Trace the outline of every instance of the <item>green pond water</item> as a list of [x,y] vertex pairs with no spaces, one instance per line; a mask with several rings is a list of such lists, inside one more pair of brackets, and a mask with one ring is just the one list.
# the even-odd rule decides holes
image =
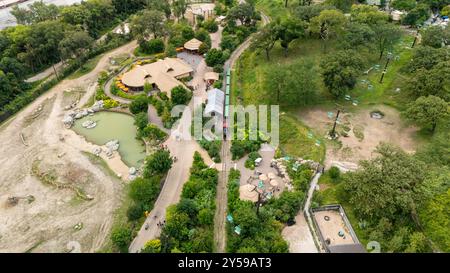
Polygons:
[[[145,147],[143,142],[135,138],[137,130],[134,124],[134,119],[132,116],[125,114],[113,112],[99,112],[91,116],[87,116],[76,121],[72,128],[76,133],[84,136],[88,141],[97,145],[103,145],[107,142],[114,139],[119,140],[119,151],[122,160],[128,167],[139,167],[142,163],[145,157]],[[91,129],[82,128],[82,123],[87,120],[92,120],[97,122],[97,126]]]

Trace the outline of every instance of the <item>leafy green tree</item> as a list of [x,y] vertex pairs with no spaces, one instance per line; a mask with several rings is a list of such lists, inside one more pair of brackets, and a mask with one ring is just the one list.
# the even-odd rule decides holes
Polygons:
[[141,131],[140,136],[148,138],[151,140],[163,141],[166,137],[168,135],[157,126],[153,124],[147,124]]
[[228,21],[233,20],[239,20],[239,22],[243,25],[247,25],[247,26],[251,24],[253,19],[255,15],[255,10],[254,6],[248,3],[242,3],[240,4],[235,6],[230,9],[228,13],[227,19]]
[[223,51],[222,51],[219,49],[213,48],[209,50],[206,55],[205,61],[208,66],[213,67],[216,65],[219,65],[224,64],[225,61]]
[[202,27],[208,31],[208,32],[213,33],[217,32],[218,30],[218,26],[217,22],[213,19],[208,19],[210,20],[207,20],[202,23]]
[[132,240],[132,233],[130,229],[126,227],[121,227],[113,230],[111,234],[111,239],[113,243],[113,245],[119,249],[121,253],[127,253],[128,251],[128,247]]
[[424,206],[420,211],[420,216],[421,222],[423,226],[428,237],[435,243],[436,243],[443,252],[450,252],[450,236],[448,230],[450,224],[450,220],[448,216],[450,212],[449,210],[450,206],[450,189],[447,189],[444,193],[437,195]]
[[330,168],[328,172],[331,179],[336,182],[337,181],[339,180],[341,175],[340,170],[338,167],[334,166]]
[[450,4],[448,0],[422,0],[421,2],[429,6],[433,11],[437,11]]
[[430,250],[427,240],[426,236],[423,233],[419,232],[415,232],[409,236],[409,244],[407,248],[406,247],[405,252],[410,253],[418,253],[429,252]]
[[450,5],[448,5],[444,7],[441,9],[440,15],[443,16],[449,16],[450,14]]
[[327,4],[335,7],[338,9],[343,11],[344,12],[349,12],[351,7],[352,7],[353,1],[351,0],[328,0],[324,2]]
[[412,120],[425,127],[431,126],[431,132],[434,132],[439,121],[449,116],[450,112],[448,103],[440,98],[435,96],[431,95],[427,97],[419,97],[415,102],[411,103],[406,111],[406,115],[408,119]]
[[212,225],[214,221],[214,212],[210,209],[206,208],[202,208],[198,213],[197,217],[199,224],[207,226],[210,225]]
[[144,216],[144,210],[141,204],[134,204],[130,206],[127,211],[127,217],[129,221],[135,221],[139,219]]
[[141,41],[140,46],[143,52],[147,53],[148,54],[153,54],[160,53],[164,52],[165,48],[165,45],[163,40],[158,38],[156,39],[152,39],[149,41]]
[[339,51],[329,55],[323,59],[320,65],[323,79],[325,85],[331,94],[336,98],[337,98],[345,94],[346,91],[354,87],[357,79],[363,66],[363,62],[360,56],[354,51],[350,50],[344,51]]
[[12,73],[17,79],[21,79],[25,76],[26,70],[25,66],[15,58],[7,57],[3,57],[0,61],[0,70],[4,72],[5,74]]
[[434,95],[446,101],[450,101],[450,60],[445,62],[441,62],[436,65],[428,70],[422,68],[415,71],[414,76],[407,80],[406,87],[406,91],[415,98],[422,96]]
[[420,46],[415,49],[412,59],[406,67],[406,70],[410,72],[414,72],[420,69],[424,69],[428,70],[431,69],[438,64],[443,62],[450,61],[450,49],[446,48],[434,48],[427,46]]
[[264,84],[267,91],[267,98],[274,103],[285,105],[291,105],[303,106],[308,105],[315,101],[316,97],[317,83],[317,78],[313,72],[314,70],[314,63],[310,61],[299,61],[289,65],[278,66],[277,69],[268,70],[265,79]]
[[353,22],[347,25],[346,30],[341,37],[341,42],[343,47],[347,49],[354,49],[362,46],[366,46],[372,44],[375,40],[375,32],[371,28],[371,27],[366,24],[362,23]]
[[319,15],[311,19],[310,26],[310,31],[313,33],[319,34],[319,36],[324,42],[325,49],[329,39],[335,37],[343,32],[345,23],[347,22],[345,15],[341,11],[335,10],[322,10]]
[[422,185],[424,178],[424,164],[401,150],[390,145],[383,143],[376,148],[377,157],[369,161],[365,160],[360,162],[360,169],[355,172],[348,173],[344,180],[344,186],[345,190],[352,193],[349,197],[349,201],[354,207],[356,213],[364,218],[377,219],[384,217],[392,219],[400,215],[411,214],[415,208],[415,201],[418,197],[416,192]]
[[221,49],[224,50],[228,49],[228,50],[232,51],[238,46],[239,42],[239,41],[236,36],[231,35],[223,34],[222,39],[220,45]]
[[264,50],[266,54],[266,57],[269,62],[270,59],[270,52],[279,38],[279,33],[280,29],[279,24],[275,22],[271,22],[262,28],[255,36],[251,47],[256,50]]
[[139,177],[130,182],[130,186],[129,195],[131,199],[132,199],[145,210],[149,210],[153,207],[153,202],[157,197],[159,193],[160,185],[160,177],[156,176],[144,178]]
[[41,22],[49,20],[55,20],[59,13],[59,9],[56,5],[52,4],[46,4],[41,0],[28,5],[27,8],[21,8],[17,5],[13,6],[11,13],[16,19],[19,24],[29,24]]
[[143,249],[142,250],[143,253],[160,253],[161,251],[161,243],[160,239],[153,239],[146,242]]
[[188,103],[192,96],[192,92],[188,91],[187,89],[182,86],[177,86],[171,90],[171,98],[173,105],[184,105]]
[[151,38],[158,38],[166,35],[166,27],[164,23],[164,15],[161,11],[153,10],[145,10],[141,15],[137,15],[132,18],[131,23],[131,32],[140,40],[147,40]]
[[184,241],[188,240],[189,236],[189,231],[188,224],[190,221],[188,214],[178,212],[175,206],[167,207],[166,219],[166,223],[163,230],[163,234],[167,235],[167,236],[172,238],[177,242]]
[[445,46],[450,45],[450,29],[448,28],[443,28],[439,26],[430,26],[423,31],[422,34],[421,44],[425,46],[430,46],[435,48],[439,48]]
[[399,28],[396,26],[392,24],[388,23],[379,23],[374,25],[373,24],[372,28],[375,34],[375,43],[380,54],[378,59],[381,59],[383,55],[386,50],[391,50],[396,42],[398,42],[401,36],[401,32]]
[[171,13],[172,13],[169,1],[163,0],[145,0],[146,4],[148,9],[152,10],[156,10],[160,11],[164,13],[166,18],[169,19],[170,19]]
[[195,38],[201,41],[209,47],[211,47],[211,39],[208,31],[202,28],[198,30],[197,31],[195,34]]
[[93,38],[98,38],[100,34],[100,31],[105,29],[108,27],[112,26],[114,22],[111,18],[114,18],[114,7],[112,4],[111,0],[91,0],[89,1],[84,1],[80,4],[85,7],[84,8],[88,16],[84,22],[88,29],[88,31]]
[[129,109],[131,113],[136,114],[140,113],[141,112],[145,112],[145,114],[148,110],[148,98],[144,95],[143,95],[136,97],[129,105]]
[[139,10],[145,7],[145,2],[148,0],[112,0],[112,5],[114,6],[114,10],[118,13],[125,16],[131,14],[135,13]]
[[416,6],[416,7],[409,11],[403,19],[402,24],[413,26],[420,25],[422,24],[428,19],[430,11],[428,5],[421,3]]
[[59,49],[61,53],[61,57],[65,59],[69,59],[74,58],[76,59],[84,55],[91,47],[94,41],[87,32],[83,31],[72,31],[74,32],[69,32],[65,34],[65,38],[59,42]]
[[244,205],[235,211],[233,217],[234,215],[234,220],[235,224],[240,226],[241,228],[241,233],[242,237],[257,233],[258,228],[260,224],[258,218],[256,214],[256,209],[251,206],[247,205]]
[[170,152],[165,150],[158,150],[153,154],[148,157],[147,157],[145,166],[144,167],[144,177],[148,178],[157,174],[163,174],[165,173],[171,168],[173,161],[170,155]]
[[20,94],[22,91],[18,82],[14,75],[11,73],[5,74],[1,69],[0,72],[0,108],[1,108],[9,102],[13,100],[16,96]]
[[392,7],[398,10],[401,10],[408,11],[416,7],[416,3],[417,4],[415,0],[394,0],[392,3]]
[[285,56],[286,57],[287,57],[288,49],[291,42],[295,40],[304,36],[307,28],[308,27],[307,23],[299,20],[289,18],[281,22],[278,34],[279,36],[280,41],[280,45],[284,48]]
[[363,5],[353,5],[351,8],[351,20],[358,23],[367,24],[372,26],[381,23],[386,23],[389,19],[389,15],[384,12],[377,10],[379,9],[375,6]]
[[327,5],[301,5],[296,7],[293,11],[293,15],[297,18],[303,21],[310,22],[311,19],[315,17],[319,16],[320,12],[324,10],[331,10],[336,9],[335,7]]
[[184,18],[184,15],[188,6],[188,2],[185,0],[175,0],[173,1],[172,2],[172,7],[174,14],[178,20],[180,17]]
[[136,125],[138,129],[142,130],[143,129],[147,126],[148,122],[148,117],[147,113],[143,112],[140,112],[136,114],[134,118],[135,118],[134,125]]
[[300,209],[304,200],[305,195],[303,192],[295,191],[285,191],[277,198],[271,199],[266,208],[274,211],[274,215],[276,219],[286,224],[290,219],[293,219]]

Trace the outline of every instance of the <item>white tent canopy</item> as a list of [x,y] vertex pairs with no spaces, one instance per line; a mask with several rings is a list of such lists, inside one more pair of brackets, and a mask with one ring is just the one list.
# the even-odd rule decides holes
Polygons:
[[216,114],[223,115],[224,101],[225,96],[223,91],[219,89],[215,88],[207,92],[208,101],[207,102],[204,113],[208,115],[214,112]]

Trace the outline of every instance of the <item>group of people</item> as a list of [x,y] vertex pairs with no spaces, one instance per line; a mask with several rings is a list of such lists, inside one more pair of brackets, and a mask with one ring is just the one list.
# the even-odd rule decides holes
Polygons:
[[166,221],[167,220],[163,220],[162,223],[160,220],[157,224],[157,225],[160,229],[161,228],[165,225]]

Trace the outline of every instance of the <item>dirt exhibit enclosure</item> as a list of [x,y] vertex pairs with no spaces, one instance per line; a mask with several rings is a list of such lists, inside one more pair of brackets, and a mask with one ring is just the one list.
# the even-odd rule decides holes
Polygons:
[[327,251],[328,252],[336,253],[347,252],[365,252],[356,235],[347,217],[343,208],[339,205],[330,205],[317,208],[311,209],[311,213],[314,225],[319,235],[322,244]]
[[0,252],[97,252],[108,242],[115,211],[120,203],[125,182],[116,177],[100,164],[100,160],[93,161],[85,152],[92,153],[92,146],[70,129],[65,128],[62,121],[65,112],[64,107],[72,103],[74,99],[79,101],[77,107],[82,108],[94,94],[97,83],[98,74],[110,67],[109,57],[132,52],[137,45],[134,41],[103,55],[93,71],[77,79],[63,81],[31,103],[20,112],[0,126],[0,203]]
[[[406,124],[401,120],[400,113],[394,108],[384,105],[372,105],[341,112],[339,117],[336,131],[339,136],[338,140],[328,141],[326,155],[325,164],[326,168],[335,165],[339,167],[343,166],[349,169],[354,169],[359,161],[372,158],[374,155],[373,151],[379,143],[384,142],[391,143],[410,153],[415,151],[417,144],[415,138],[418,128]],[[297,112],[297,117],[307,125],[318,133],[325,137],[332,127],[336,113],[336,110],[330,107],[315,107]],[[373,118],[372,112],[379,112],[383,114],[382,118]]]

